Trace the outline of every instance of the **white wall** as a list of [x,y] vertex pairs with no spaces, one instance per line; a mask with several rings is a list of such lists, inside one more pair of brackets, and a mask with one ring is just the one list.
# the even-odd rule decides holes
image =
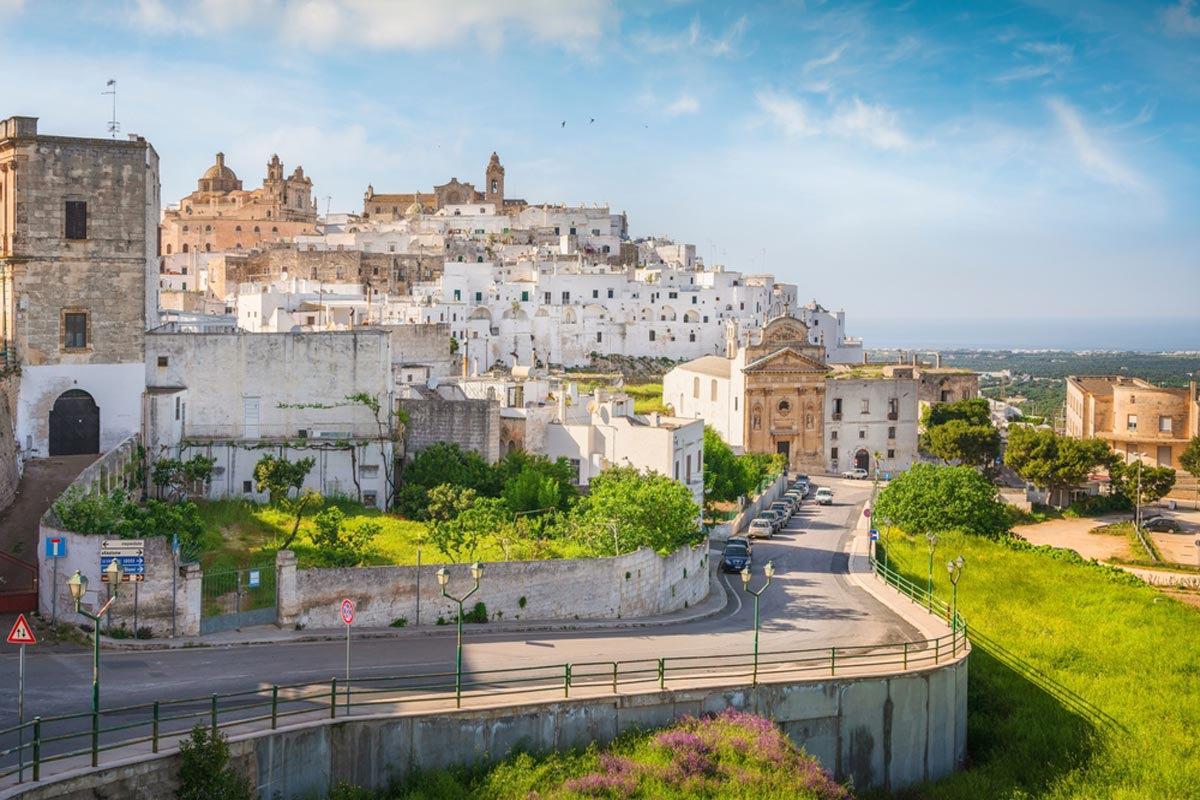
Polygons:
[[22,366],[16,420],[17,442],[24,451],[32,443],[32,452],[26,451],[24,457],[46,457],[49,453],[49,415],[56,399],[64,392],[74,389],[86,391],[92,396],[100,410],[100,451],[104,452],[140,430],[142,397],[145,386],[145,364],[130,364]]
[[[916,379],[827,379],[826,384],[825,407],[825,458],[827,472],[840,472],[855,468],[855,454],[864,449],[869,457],[868,470],[873,471],[877,465],[882,473],[894,473],[909,469],[918,456],[919,391]],[[897,420],[888,419],[890,399],[897,400]],[[843,401],[841,419],[834,419],[837,399]],[[835,461],[832,456],[833,447],[838,449],[838,457]],[[865,399],[869,411],[863,413],[862,404]],[[877,463],[875,455],[877,451],[881,456]],[[887,435],[892,428],[895,436]]]

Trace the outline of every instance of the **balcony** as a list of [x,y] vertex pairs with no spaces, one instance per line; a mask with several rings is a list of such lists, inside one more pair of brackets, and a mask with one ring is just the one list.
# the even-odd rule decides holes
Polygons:
[[887,420],[892,421],[898,420],[898,411],[889,411],[887,414]]
[[833,421],[838,421],[842,420],[843,416],[842,412],[833,412],[831,416]]

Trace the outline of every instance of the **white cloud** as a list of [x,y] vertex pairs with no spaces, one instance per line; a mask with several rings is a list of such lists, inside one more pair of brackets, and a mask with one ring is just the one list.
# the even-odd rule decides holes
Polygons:
[[1180,0],[1180,2],[1162,11],[1162,20],[1164,28],[1169,34],[1183,36],[1200,36],[1200,16],[1195,11],[1195,0]]
[[22,10],[24,4],[24,0],[0,0],[0,12],[8,12],[10,13]]
[[855,96],[852,102],[841,104],[827,116],[814,115],[801,99],[771,91],[762,91],[756,94],[756,100],[771,122],[789,137],[825,135],[835,138],[860,142],[880,150],[891,151],[904,151],[914,148],[914,142],[900,127],[897,113],[886,106],[866,103]]
[[736,55],[748,26],[747,16],[741,16],[722,34],[718,36],[706,33],[701,25],[699,18],[694,19],[685,30],[668,34],[657,34],[644,31],[635,34],[630,38],[637,50],[652,54],[674,54],[692,52],[715,57]]
[[664,109],[669,117],[698,113],[700,105],[696,98],[687,94],[683,94]]
[[424,50],[464,41],[495,49],[508,38],[521,37],[573,49],[597,41],[617,17],[610,0],[578,0],[569,4],[550,0],[457,0],[453,3],[429,3],[422,0],[206,0],[177,5],[161,0],[135,0],[133,19],[140,27],[155,32],[179,32],[203,37],[234,28],[250,26],[271,29],[287,40],[320,50],[345,41],[378,49]]
[[1061,98],[1049,98],[1047,105],[1059,124],[1074,155],[1090,176],[1105,184],[1140,194],[1148,193],[1150,188],[1144,177],[1113,153],[1112,148],[1088,129],[1077,109]]
[[848,45],[842,44],[831,52],[825,56],[808,61],[803,65],[802,72],[806,74],[814,70],[834,63],[839,60]]
[[1018,47],[1015,55],[1022,60],[1032,57],[1035,61],[1023,64],[993,77],[992,81],[1002,83],[1039,78],[1056,74],[1073,60],[1073,47],[1059,43],[1027,42]]

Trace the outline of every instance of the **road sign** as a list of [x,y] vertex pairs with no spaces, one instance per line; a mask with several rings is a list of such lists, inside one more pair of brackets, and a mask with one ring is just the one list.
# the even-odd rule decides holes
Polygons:
[[10,633],[7,638],[7,642],[11,644],[35,644],[36,640],[26,619],[23,614],[19,615]]
[[869,507],[865,507],[863,511],[863,516],[866,517],[871,517],[872,513],[872,509]]
[[46,558],[58,558],[65,557],[67,553],[67,549],[66,540],[61,537],[45,537],[45,552]]
[[879,531],[876,529],[870,529],[869,533],[869,537],[871,541],[877,541],[879,537]]
[[256,588],[260,586],[260,570],[250,570],[248,574],[248,588]]
[[107,570],[111,562],[115,560],[121,567],[126,576],[137,575],[144,575],[145,571],[145,557],[137,556],[101,556],[100,565],[101,574],[107,580]]
[[353,602],[349,599],[344,599],[341,604],[340,611],[341,617],[345,624],[349,625],[353,622],[355,614],[355,608]]
[[101,542],[100,556],[145,556],[145,539],[106,539]]

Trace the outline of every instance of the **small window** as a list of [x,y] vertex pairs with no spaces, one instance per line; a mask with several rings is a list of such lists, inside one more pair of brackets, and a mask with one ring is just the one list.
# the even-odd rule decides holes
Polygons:
[[363,492],[363,505],[370,508],[374,508],[378,506],[377,493],[375,492]]
[[830,456],[831,460],[836,462],[838,459],[838,447],[832,447],[830,451]]
[[614,296],[614,290],[611,288],[607,290],[607,297],[611,300]]
[[157,357],[157,367],[168,367],[168,356],[161,356],[161,355]]
[[561,293],[562,300],[562,304],[569,304],[570,300],[570,293],[565,291]]
[[895,426],[888,427],[887,438],[891,440],[896,438],[896,428]]
[[243,493],[253,493],[253,483],[249,480],[245,480],[243,483]]
[[889,460],[895,458],[895,450],[893,449],[888,449],[887,452],[887,457]]
[[65,238],[69,240],[87,240],[87,202],[68,200],[65,204]]
[[695,342],[696,340],[696,336],[695,332],[690,332],[689,335],[689,342]]
[[602,341],[602,334],[601,332],[597,332],[596,337],[596,342],[599,343]]
[[88,314],[84,312],[69,312],[64,314],[64,349],[86,349],[88,345]]
[[1159,432],[1166,433],[1172,432],[1173,427],[1173,422],[1172,417],[1166,416],[1160,416],[1159,421]]
[[861,399],[861,414],[870,414],[870,406],[868,397]]
[[1127,430],[1132,431],[1136,431],[1138,419],[1136,414],[1127,414]]
[[712,402],[716,402],[718,399],[718,382],[715,378],[711,380],[710,394],[710,398]]
[[593,289],[592,292],[592,298],[594,299],[598,299],[599,297],[599,290],[597,289]]
[[693,397],[698,399],[700,395],[700,377],[694,377],[693,382]]
[[866,438],[866,430],[864,429],[859,429],[859,437],[857,437],[861,440]]
[[831,431],[831,440],[837,441],[838,437],[838,431],[834,430],[835,431]]
[[176,421],[180,420],[181,414],[181,398],[176,396],[175,401],[175,419]]
[[649,333],[649,340],[651,341],[655,341],[656,339],[656,334],[655,330],[650,330]]

